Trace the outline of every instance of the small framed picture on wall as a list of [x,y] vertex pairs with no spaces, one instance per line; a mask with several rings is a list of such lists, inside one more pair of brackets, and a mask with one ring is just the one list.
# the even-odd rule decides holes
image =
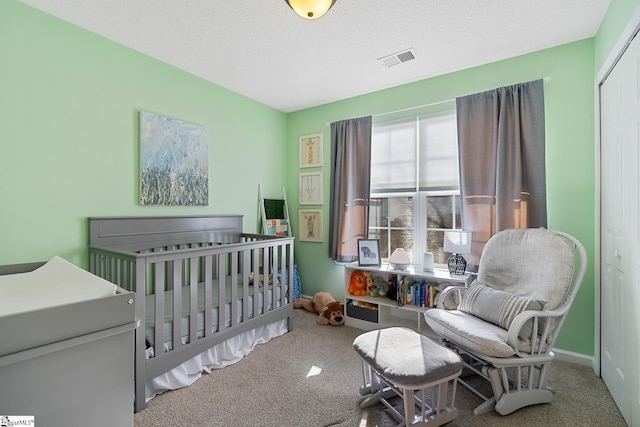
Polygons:
[[299,209],[299,241],[316,242],[323,242],[323,234],[322,209]]
[[307,173],[299,173],[299,203],[302,205],[319,205],[323,204],[323,172],[311,172]]
[[323,133],[303,136],[299,137],[299,167],[301,168],[318,167],[323,166]]

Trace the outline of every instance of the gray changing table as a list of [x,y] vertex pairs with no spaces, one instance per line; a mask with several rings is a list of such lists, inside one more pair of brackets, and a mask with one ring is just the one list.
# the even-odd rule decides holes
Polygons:
[[[133,426],[133,334],[136,325],[134,307],[135,294],[119,288],[115,295],[97,299],[4,316],[0,316],[0,415],[30,415],[35,417],[35,426],[59,427],[92,426]],[[0,275],[32,271],[43,263],[34,263],[0,267]]]

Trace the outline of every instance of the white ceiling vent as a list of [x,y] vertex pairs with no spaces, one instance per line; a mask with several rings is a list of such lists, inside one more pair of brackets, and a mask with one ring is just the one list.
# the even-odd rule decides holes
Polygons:
[[379,58],[378,59],[379,62],[386,67],[391,67],[399,64],[416,59],[415,49],[411,48],[394,54]]

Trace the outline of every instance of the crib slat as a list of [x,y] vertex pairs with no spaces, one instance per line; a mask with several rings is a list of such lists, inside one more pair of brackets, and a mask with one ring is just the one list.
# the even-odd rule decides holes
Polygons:
[[[253,292],[253,310],[252,317],[255,317],[257,315],[259,307],[258,302],[259,304],[259,277],[260,273],[259,268],[259,249],[252,249],[252,270],[254,275]],[[245,318],[249,320],[249,317]]]
[[[270,248],[265,246],[261,249],[262,255],[263,277],[263,282],[261,287],[260,285],[260,281],[257,283],[259,295],[259,304],[261,313],[267,313],[269,306],[269,284],[270,278],[276,279],[272,272],[272,266],[269,260]],[[254,312],[254,317],[258,316],[259,312]]]
[[288,284],[287,282],[288,289],[287,293],[281,296],[281,300],[284,305],[287,301],[287,296],[289,299],[289,303],[292,303],[294,288],[293,284],[294,282],[294,269],[293,248],[290,243],[285,249],[287,258],[286,265],[283,260],[283,269],[288,269]]
[[115,281],[116,277],[115,272],[115,260],[113,257],[109,257],[108,260],[109,260],[109,264],[108,269],[109,273],[108,273],[110,278],[108,279],[111,281]]
[[212,328],[212,300],[213,260],[213,256],[206,256],[204,259],[204,305],[205,309],[204,318],[204,335],[207,336],[211,335],[213,333]]
[[173,324],[172,339],[173,350],[182,346],[182,292],[183,288],[182,277],[183,267],[182,260],[167,262],[170,272],[172,269],[173,273],[169,278],[171,281],[171,286],[173,290],[173,314],[172,322]]
[[218,254],[218,270],[217,274],[218,280],[218,331],[220,332],[226,329],[225,312],[226,286],[226,279],[227,271],[226,264],[226,257],[222,254]]
[[238,255],[238,251],[233,251],[235,252],[230,253],[230,258],[231,263],[230,270],[231,289],[230,310],[230,323],[231,327],[235,326],[238,322]]
[[242,314],[241,321],[244,322],[248,319],[250,307],[249,306],[249,275],[251,271],[251,250],[243,250],[244,260],[243,264],[242,297]]
[[280,292],[281,292],[281,288],[284,277],[284,271],[280,269],[281,273],[280,277],[278,274],[279,262],[279,251],[282,246],[278,245],[272,248],[272,259],[270,263],[273,269],[273,281],[270,301],[271,309],[274,310],[278,307],[277,299]]
[[154,348],[155,356],[158,357],[164,353],[164,349],[163,345],[164,341],[164,287],[165,285],[163,263],[154,263],[154,288],[153,288],[155,308],[154,329]]
[[189,342],[192,343],[196,341],[198,332],[197,328],[198,308],[198,258],[189,258],[189,289],[190,287],[189,298]]

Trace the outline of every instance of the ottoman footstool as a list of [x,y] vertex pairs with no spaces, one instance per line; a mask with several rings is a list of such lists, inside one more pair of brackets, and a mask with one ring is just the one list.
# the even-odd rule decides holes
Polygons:
[[[457,418],[455,400],[457,380],[462,371],[462,363],[458,354],[426,337],[409,329],[398,327],[385,328],[360,334],[353,342],[354,349],[363,358],[363,370],[364,384],[360,391],[363,397],[359,407],[364,408],[381,402],[398,418],[404,420],[398,425],[415,426],[439,426]],[[387,399],[397,395],[403,399],[404,417],[389,403]]]

